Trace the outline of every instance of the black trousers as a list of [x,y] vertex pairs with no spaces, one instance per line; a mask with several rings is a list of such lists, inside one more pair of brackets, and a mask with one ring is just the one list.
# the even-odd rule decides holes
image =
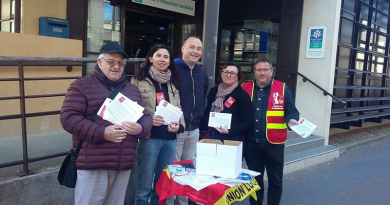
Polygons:
[[250,170],[256,171],[261,173],[261,175],[256,177],[256,179],[261,189],[256,192],[257,198],[256,202],[251,196],[250,201],[250,205],[261,205],[263,201],[264,195],[264,183],[263,178],[265,169],[267,170],[268,184],[267,205],[277,205],[280,203],[283,189],[283,184],[282,186],[283,178],[284,154],[284,144],[272,144],[268,142],[264,143],[256,143],[247,141],[244,150],[244,157],[248,166]]

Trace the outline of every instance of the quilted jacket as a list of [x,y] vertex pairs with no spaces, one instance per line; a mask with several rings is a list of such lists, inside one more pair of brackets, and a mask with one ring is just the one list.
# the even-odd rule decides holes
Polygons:
[[[73,144],[73,149],[75,150],[81,138],[84,142],[80,151],[76,164],[77,169],[88,170],[92,170],[101,169],[105,170],[110,169],[129,170],[133,167],[134,161],[134,157],[138,139],[136,138],[145,138],[148,136],[152,126],[152,117],[146,108],[143,112],[145,114],[137,121],[143,128],[141,135],[134,136],[128,134],[124,140],[120,143],[109,142],[103,139],[105,127],[112,124],[98,117],[95,122],[91,120],[94,114],[100,107],[108,96],[112,93],[113,89],[105,81],[105,77],[103,73],[98,71],[99,67],[96,66],[92,74],[78,79],[71,84],[68,90],[64,100],[60,115],[61,124],[66,131],[72,134]],[[145,107],[141,94],[138,88],[127,81],[124,81],[120,92],[132,100]]]

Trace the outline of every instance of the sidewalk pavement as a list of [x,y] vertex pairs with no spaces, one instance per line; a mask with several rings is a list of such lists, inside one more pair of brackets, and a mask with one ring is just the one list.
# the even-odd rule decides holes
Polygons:
[[[386,205],[390,204],[390,137],[386,137],[373,142],[361,145],[354,144],[354,147],[348,148],[341,154],[339,158],[325,163],[320,164],[290,173],[284,176],[284,188],[281,205],[325,205],[329,204],[346,205]],[[244,202],[235,203],[238,205],[250,205],[247,198]],[[266,204],[266,200],[262,204]]]

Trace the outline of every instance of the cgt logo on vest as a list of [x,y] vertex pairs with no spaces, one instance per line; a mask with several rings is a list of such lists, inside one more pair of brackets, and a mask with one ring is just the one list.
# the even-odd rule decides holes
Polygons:
[[273,105],[272,109],[277,110],[283,110],[283,106],[284,100],[283,95],[280,95],[278,92],[274,92],[273,95]]

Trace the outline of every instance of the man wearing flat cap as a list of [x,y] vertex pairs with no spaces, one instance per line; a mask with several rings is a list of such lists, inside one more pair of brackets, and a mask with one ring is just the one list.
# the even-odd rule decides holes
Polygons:
[[127,81],[124,72],[124,68],[126,64],[125,58],[130,58],[117,42],[109,42],[101,47],[100,54],[92,74],[82,77],[71,83],[64,100],[60,115],[61,124],[66,131],[72,134],[73,144],[73,151],[77,148],[80,142],[81,148],[76,162],[77,172],[77,180],[75,190],[75,205],[106,204],[123,204],[131,168],[133,167],[135,151],[137,144],[137,139],[142,138],[146,138],[152,127],[152,117],[145,108],[142,116],[137,122],[123,121],[122,125],[125,129],[119,128],[98,116],[97,112],[107,97],[114,98],[116,93],[120,92],[143,107],[145,106],[142,97],[138,88]]

